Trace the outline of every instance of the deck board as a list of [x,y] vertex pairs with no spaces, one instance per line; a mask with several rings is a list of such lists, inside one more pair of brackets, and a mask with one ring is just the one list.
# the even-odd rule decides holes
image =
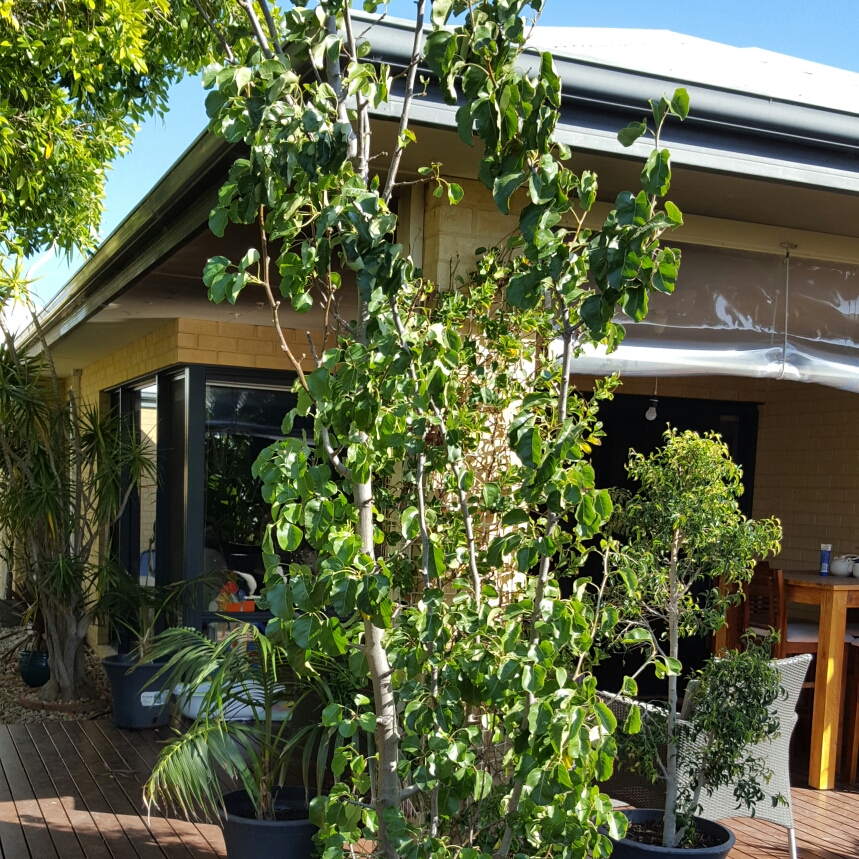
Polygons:
[[72,777],[66,768],[43,724],[33,723],[25,726],[29,739],[39,756],[56,794],[82,847],[84,855],[89,859],[114,859],[108,843],[92,813],[88,810]]
[[[226,859],[220,828],[207,822],[189,822],[155,812],[148,819],[140,791],[164,740],[170,737],[168,730],[132,732],[119,730],[106,720],[87,722],[50,722],[27,725],[0,725],[0,859]],[[807,788],[800,774],[794,777],[792,796],[800,859],[859,859],[859,789],[839,782],[835,791],[817,791]],[[786,830],[759,820],[739,819],[726,821],[738,837],[729,859],[788,859]]]
[[46,742],[49,740],[60,764],[66,771],[73,784],[81,803],[81,807],[87,809],[98,832],[107,845],[114,859],[139,859],[133,844],[121,822],[116,816],[105,799],[86,763],[80,758],[74,745],[64,730],[60,729],[53,725],[45,725],[44,730]]
[[140,859],[164,859],[167,855],[155,839],[135,805],[130,802],[120,784],[122,780],[129,777],[129,767],[125,762],[115,770],[110,769],[90,742],[81,728],[81,723],[73,722],[58,722],[57,724],[65,731],[74,748],[75,753],[79,756],[89,770],[98,789],[113,814],[119,822]]
[[[146,775],[150,772],[157,754],[140,736],[137,732],[127,731],[120,731],[107,721],[91,722],[120,755],[127,760],[139,762],[140,770],[134,770],[144,774],[144,776],[137,779],[137,799],[142,812],[146,811],[142,798],[142,790]],[[151,813],[152,820],[162,820],[170,827],[192,857],[198,857],[208,859],[217,859],[218,854],[194,823],[174,818],[165,818],[156,808]]]
[[8,726],[0,726],[0,760],[23,830],[29,853],[35,859],[60,859],[48,829],[47,821],[17,751]]

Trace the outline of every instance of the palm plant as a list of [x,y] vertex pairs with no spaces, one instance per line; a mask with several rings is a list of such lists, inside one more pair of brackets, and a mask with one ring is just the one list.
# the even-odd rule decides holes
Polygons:
[[[253,624],[241,624],[219,642],[212,642],[206,635],[189,628],[170,629],[159,635],[152,652],[153,659],[170,654],[171,658],[153,681],[176,691],[179,705],[185,704],[202,688],[206,688],[194,724],[163,748],[143,791],[148,807],[166,803],[190,819],[200,815],[215,816],[222,807],[219,772],[242,785],[253,804],[258,820],[274,820],[277,787],[285,783],[294,755],[301,748],[302,774],[309,793],[315,751],[315,793],[321,794],[330,755],[333,751],[337,767],[337,750],[343,747],[345,738],[335,725],[324,726],[326,708],[339,707],[355,694],[356,681],[345,665],[326,659],[299,676],[290,665],[286,649],[271,640]],[[283,719],[283,708],[291,712]]]
[[126,421],[111,413],[100,415],[96,407],[80,402],[72,389],[64,390],[57,376],[47,343],[42,338],[42,353],[38,358],[19,350],[1,315],[14,295],[27,290],[19,272],[0,272],[0,326],[6,341],[0,349],[0,528],[6,545],[15,548],[6,558],[17,580],[31,583],[38,594],[52,676],[40,694],[44,700],[74,700],[92,695],[87,679],[84,647],[89,626],[102,610],[102,600],[124,573],[112,560],[109,532],[121,516],[135,487],[144,479],[155,480],[155,465],[148,445]]

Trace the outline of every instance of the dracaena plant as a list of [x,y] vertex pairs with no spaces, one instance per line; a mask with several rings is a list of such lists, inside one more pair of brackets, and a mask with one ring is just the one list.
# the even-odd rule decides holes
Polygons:
[[[678,680],[683,668],[678,656],[681,638],[707,635],[724,626],[727,609],[741,598],[741,585],[751,580],[756,560],[778,552],[782,529],[777,519],[747,520],[737,502],[743,490],[741,469],[731,459],[727,447],[716,434],[701,435],[667,429],[664,445],[648,457],[632,452],[626,471],[639,488],[633,494],[617,495],[613,526],[622,539],[611,556],[610,566],[618,571],[608,600],[619,612],[618,631],[622,645],[646,652],[640,671],[653,664],[658,678],[667,679],[667,702],[643,732],[638,708],[632,708],[625,729],[633,738],[625,743],[634,751],[629,761],[633,769],[666,784],[663,845],[671,848],[696,837],[692,821],[703,789],[712,790],[736,777],[747,748],[775,730],[768,708],[779,691],[775,673],[757,649],[709,665],[701,675],[697,712],[689,741],[703,737],[708,747],[700,761],[678,727]],[[761,775],[749,759],[748,780],[741,783],[741,802],[755,797],[754,785]],[[735,712],[718,727],[717,708],[731,704]],[[623,690],[635,694],[635,678],[626,678]]]
[[[609,495],[596,487],[588,453],[601,434],[597,408],[614,383],[600,384],[591,398],[577,395],[569,385],[571,360],[586,344],[617,344],[624,332],[614,319],[619,309],[641,319],[652,291],[672,291],[680,252],[659,246],[660,235],[682,221],[676,207],[660,203],[671,179],[668,152],[658,146],[642,170],[640,192],[622,194],[602,226],[584,222],[597,197],[597,176],[568,169],[569,150],[557,140],[562,85],[550,54],[537,55],[532,71],[522,71],[527,19],[538,18],[543,0],[418,0],[411,58],[400,76],[402,99],[391,99],[395,76],[372,53],[373,30],[342,0],[324,0],[315,6],[240,2],[227,26],[212,22],[225,47],[224,62],[205,70],[212,131],[247,148],[231,169],[209,223],[218,236],[232,223],[256,224],[258,239],[241,260],[213,257],[203,275],[213,301],[233,301],[245,289],[268,300],[286,362],[297,375],[298,413],[314,417],[313,439],[289,438],[268,448],[254,465],[273,516],[262,546],[267,568],[265,598],[275,617],[267,629],[298,671],[307,671],[315,652],[350,659],[356,673],[368,675],[373,696],[355,709],[333,708],[324,719],[348,737],[357,723],[375,734],[372,755],[351,743],[340,748],[334,788],[311,804],[326,859],[365,839],[386,857],[509,855],[515,851],[603,856],[611,849],[599,826],[621,833],[625,822],[592,784],[612,767],[614,717],[597,698],[589,668],[594,635],[614,620],[585,584],[563,599],[557,579],[576,570],[612,510]],[[391,207],[404,149],[420,135],[408,126],[420,67],[456,112],[462,147],[481,147],[479,176],[503,214],[511,213],[511,240],[480,252],[473,270],[442,291],[424,277],[395,238],[397,219]],[[652,118],[623,133],[624,143],[649,130],[657,138],[669,114],[685,118],[689,98],[680,90],[652,103]],[[284,321],[283,303],[299,314],[319,307],[325,329],[301,349],[287,339],[282,327],[301,327],[300,315]],[[411,176],[456,206],[464,191],[433,162]],[[372,134],[374,111],[398,116],[396,146],[385,162]],[[303,542],[313,548],[317,562],[280,576],[280,551],[293,551]]]

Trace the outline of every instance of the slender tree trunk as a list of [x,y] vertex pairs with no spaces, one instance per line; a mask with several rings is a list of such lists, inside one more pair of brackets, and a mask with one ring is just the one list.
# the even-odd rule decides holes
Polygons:
[[[384,815],[385,809],[399,806],[400,783],[397,771],[399,736],[395,701],[391,678],[391,667],[383,642],[384,630],[375,626],[369,618],[364,620],[365,641],[365,651],[370,670],[374,695],[374,708],[377,719],[376,738],[378,758],[376,808],[378,815],[379,837],[383,852],[388,859],[397,859],[398,853],[387,836]],[[359,517],[359,530],[363,551],[373,558],[375,554],[372,486],[371,482],[357,483],[353,484],[354,498]]]
[[[672,673],[668,678],[667,748],[666,765],[666,800],[663,833],[663,847],[674,847],[677,834],[676,808],[678,795],[678,754],[676,733],[678,702],[678,676]],[[669,571],[669,608],[668,613],[669,635],[669,655],[677,660],[679,649],[679,633],[678,629],[679,617],[677,570],[680,542],[680,529],[675,528],[671,549],[671,555]]]

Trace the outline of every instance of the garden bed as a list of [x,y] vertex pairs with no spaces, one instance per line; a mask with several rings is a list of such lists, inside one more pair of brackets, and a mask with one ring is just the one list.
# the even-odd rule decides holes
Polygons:
[[0,724],[11,724],[50,721],[79,721],[111,716],[111,709],[108,682],[99,658],[88,646],[86,653],[88,678],[100,695],[95,700],[72,702],[66,705],[50,704],[44,705],[38,699],[38,690],[27,687],[21,679],[18,669],[17,656],[2,661],[0,665]]

